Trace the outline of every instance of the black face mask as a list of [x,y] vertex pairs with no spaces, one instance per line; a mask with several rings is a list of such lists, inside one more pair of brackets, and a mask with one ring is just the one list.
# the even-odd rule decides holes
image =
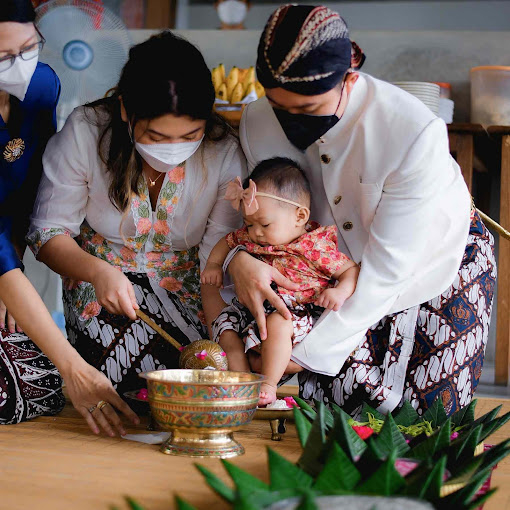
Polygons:
[[303,114],[292,114],[284,110],[273,108],[274,112],[282,128],[290,142],[296,147],[303,152],[312,144],[333,127],[340,120],[336,115],[318,116]]
[[[296,147],[303,152],[312,144],[339,122],[340,119],[336,114],[328,115],[291,114],[285,110],[273,108],[275,114],[282,128],[290,142]],[[339,102],[335,112],[338,111],[343,94],[344,81],[342,85]]]

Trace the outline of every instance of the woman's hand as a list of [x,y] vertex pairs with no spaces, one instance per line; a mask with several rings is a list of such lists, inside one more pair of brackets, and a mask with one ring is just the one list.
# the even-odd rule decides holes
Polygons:
[[20,326],[16,324],[14,317],[9,313],[4,302],[0,299],[0,329],[7,329],[11,333],[19,332],[17,333],[24,333]]
[[236,293],[238,300],[250,310],[258,325],[261,340],[267,339],[266,319],[263,304],[267,299],[283,317],[289,320],[292,318],[290,313],[282,299],[275,293],[271,287],[273,281],[278,285],[289,290],[299,290],[299,285],[292,282],[281,274],[278,270],[244,252],[238,252],[230,263],[228,269],[234,283]]
[[[114,429],[123,436],[126,432],[116,411],[120,412],[128,419],[135,424],[140,424],[139,418],[120,397],[106,376],[81,359],[78,367],[74,366],[68,372],[62,373],[69,396],[76,410],[81,414],[95,434],[99,434],[101,429],[112,437],[116,435]],[[96,407],[92,412],[88,411],[101,401],[108,403],[101,409]]]
[[100,271],[97,272],[91,282],[95,290],[98,303],[111,313],[119,315],[124,315],[132,320],[136,320],[136,314],[135,310],[139,309],[136,299],[133,286],[127,277],[118,269],[105,262]]

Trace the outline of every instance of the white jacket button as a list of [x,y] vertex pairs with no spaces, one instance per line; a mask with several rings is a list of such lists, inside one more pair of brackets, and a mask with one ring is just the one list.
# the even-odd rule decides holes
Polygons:
[[327,154],[322,154],[321,157],[321,161],[326,164],[330,163],[331,159]]
[[342,196],[341,195],[334,197],[334,204],[337,205],[341,202],[342,198]]
[[343,229],[347,231],[351,230],[353,227],[353,223],[349,221],[348,221],[343,224]]

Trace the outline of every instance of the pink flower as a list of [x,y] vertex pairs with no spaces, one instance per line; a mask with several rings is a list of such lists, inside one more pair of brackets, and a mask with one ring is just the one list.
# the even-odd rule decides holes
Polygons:
[[304,240],[300,243],[304,250],[312,250],[314,247],[314,243],[310,240]]
[[148,390],[144,388],[143,388],[137,393],[136,398],[142,400],[148,400]]
[[156,233],[163,235],[167,235],[169,232],[169,228],[167,222],[164,220],[159,220],[154,223],[154,229]]
[[287,396],[289,397],[284,397],[283,400],[287,403],[287,407],[291,408],[294,407],[299,407],[298,405],[292,396]]
[[138,199],[134,199],[132,203],[132,204],[134,208],[138,208],[140,205],[140,203]]
[[173,209],[173,205],[169,205],[166,207],[166,211],[169,215],[170,214],[172,213],[174,208]]
[[219,354],[223,357],[227,356],[225,355],[227,354],[223,351]]
[[195,355],[198,359],[203,360],[207,357],[208,354],[206,350],[205,349],[200,352],[195,354]]
[[152,225],[151,221],[147,218],[140,218],[138,222],[136,227],[138,232],[143,235],[149,233],[152,227]]
[[174,169],[170,171],[168,177],[171,183],[177,183],[181,182],[184,178],[185,173],[184,168],[185,167],[175,167]]
[[156,273],[151,271],[152,272],[148,272],[147,275],[150,278],[154,278],[156,277]]
[[86,305],[84,310],[81,315],[84,319],[90,319],[96,316],[100,313],[101,309],[101,307],[97,301],[92,301],[94,302],[89,303]]
[[162,254],[159,252],[150,252],[146,253],[146,256],[149,261],[160,261],[161,259]]
[[450,439],[451,441],[455,440],[459,435],[459,433],[455,431],[451,434]]
[[179,281],[172,277],[165,277],[160,281],[159,286],[169,291],[174,292],[179,291],[182,287],[182,282]]
[[367,426],[357,426],[353,425],[352,427],[361,439],[365,440],[369,438],[374,432],[374,431],[371,427]]
[[114,252],[109,252],[106,256],[107,260],[109,261],[113,261],[115,257],[113,253]]
[[131,249],[126,247],[122,247],[120,251],[121,256],[124,260],[128,261],[133,260],[136,258],[136,253],[132,250]]

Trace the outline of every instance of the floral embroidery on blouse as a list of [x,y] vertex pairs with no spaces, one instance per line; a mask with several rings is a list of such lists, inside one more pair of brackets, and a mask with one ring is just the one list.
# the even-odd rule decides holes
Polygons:
[[241,245],[249,252],[275,268],[281,273],[295,283],[300,284],[300,289],[296,291],[290,291],[282,287],[278,287],[278,293],[292,295],[298,303],[313,303],[324,289],[334,286],[333,276],[346,262],[350,260],[348,256],[338,251],[336,226],[321,226],[315,222],[309,222],[306,227],[307,232],[291,243],[277,246],[261,246],[251,241],[246,227],[228,234],[225,239],[230,248]]
[[[95,231],[85,222],[81,225],[80,234],[76,240],[82,249],[92,255],[108,262],[124,272],[145,272],[149,278],[168,291],[178,293],[183,306],[190,307],[205,325],[205,317],[202,310],[199,278],[200,266],[197,247],[181,251],[172,251],[171,230],[176,208],[183,192],[185,173],[185,166],[179,166],[168,172],[159,196],[156,211],[152,211],[146,180],[141,181],[138,195],[131,200],[131,210],[136,228],[136,235],[127,239],[125,247],[109,241]],[[65,291],[70,293],[70,299],[75,312],[84,320],[89,321],[100,313],[102,307],[98,304],[93,285],[86,282],[75,282],[64,278]],[[63,234],[70,236],[70,232],[64,229],[39,229],[30,236],[29,244],[36,255],[42,245],[54,236]]]
[[26,237],[26,240],[28,245],[37,258],[40,249],[45,243],[54,237],[58,235],[65,235],[71,237],[71,233],[67,229],[61,228],[43,228],[35,231],[30,235]]

